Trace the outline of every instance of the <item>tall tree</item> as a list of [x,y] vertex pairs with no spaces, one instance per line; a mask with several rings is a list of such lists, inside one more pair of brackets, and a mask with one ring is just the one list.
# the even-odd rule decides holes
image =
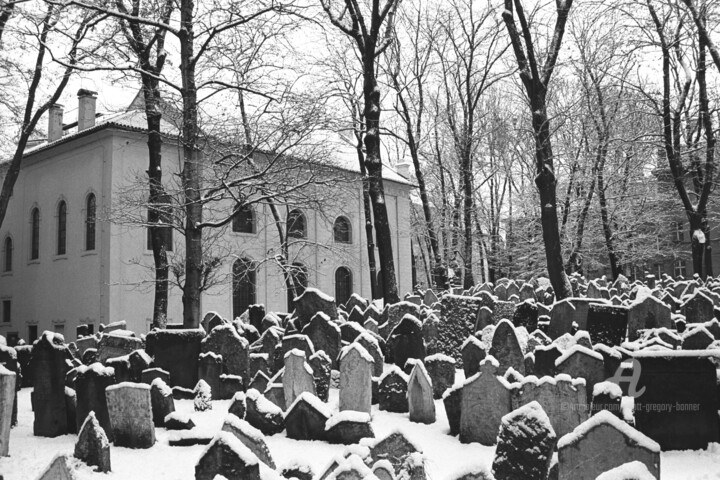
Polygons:
[[382,162],[380,136],[381,95],[377,77],[378,57],[392,44],[394,37],[394,19],[399,0],[385,0],[381,6],[380,0],[373,0],[363,8],[358,0],[346,0],[335,2],[331,0],[321,0],[322,7],[333,25],[355,42],[362,67],[363,79],[363,106],[365,158],[364,162],[369,182],[369,192],[372,202],[381,273],[383,296],[386,304],[395,303],[399,300],[393,253],[392,239],[386,205],[382,173]]
[[[557,213],[556,181],[551,139],[550,120],[547,113],[547,96],[549,84],[556,65],[563,38],[572,0],[556,0],[556,20],[544,63],[538,63],[532,28],[525,14],[521,0],[505,0],[505,9],[502,14],[518,66],[521,80],[528,98],[535,141],[536,183],[539,192],[542,226],[548,273],[557,299],[563,299],[572,295],[572,289],[564,269]],[[519,32],[516,24],[515,15],[520,25]]]

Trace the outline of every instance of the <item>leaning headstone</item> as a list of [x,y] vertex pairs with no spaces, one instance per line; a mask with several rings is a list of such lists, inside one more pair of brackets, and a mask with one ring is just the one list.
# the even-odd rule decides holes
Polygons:
[[193,402],[194,410],[200,412],[212,409],[212,392],[211,388],[205,381],[201,379],[198,382],[194,390],[194,398]]
[[116,330],[112,333],[103,333],[98,344],[98,361],[102,363],[109,359],[128,355],[134,351],[143,348],[143,343],[141,339],[121,334]]
[[649,295],[637,300],[630,305],[628,311],[628,338],[631,342],[637,340],[639,335],[638,330],[654,328],[669,328],[672,326],[671,317],[671,310],[665,303],[651,295]]
[[382,439],[366,439],[362,441],[362,445],[368,447],[370,451],[370,459],[368,463],[374,463],[383,460],[389,461],[393,470],[400,470],[406,458],[413,453],[422,453],[422,449],[399,430],[395,430]]
[[324,313],[330,319],[338,319],[338,314],[335,299],[314,288],[307,288],[300,296],[295,299],[295,306],[296,328],[301,332],[305,325],[309,323],[316,314],[320,312]]
[[343,348],[340,355],[340,384],[339,407],[340,411],[350,410],[368,413],[371,413],[371,381],[373,364],[373,360],[369,353],[358,343],[353,343],[348,346]]
[[328,442],[348,445],[358,443],[364,438],[374,438],[375,436],[370,420],[370,415],[364,412],[349,410],[337,412],[330,417],[325,426],[326,437]]
[[245,418],[251,425],[267,435],[271,435],[281,432],[284,428],[284,418],[282,409],[263,396],[261,393],[254,389],[251,389],[246,392],[246,410]]
[[383,375],[379,379],[378,393],[379,399],[379,409],[385,411],[400,413],[408,413],[407,389],[409,377],[395,365],[391,365]]
[[4,457],[9,455],[9,451],[10,431],[12,420],[13,407],[15,403],[15,388],[17,376],[16,373],[9,370],[0,363],[0,457]]
[[360,334],[354,341],[358,343],[373,357],[373,376],[378,377],[382,375],[384,368],[384,356],[380,345],[378,339],[374,337],[371,333],[366,331]]
[[455,380],[456,366],[455,360],[446,355],[438,353],[427,357],[424,360],[425,367],[430,377],[433,388],[433,398],[437,399],[441,398],[445,390],[453,386]]
[[534,401],[513,411],[502,418],[501,424],[498,435],[498,444],[492,466],[492,470],[496,480],[546,480],[557,438],[549,419],[538,402]]
[[237,375],[243,378],[245,382],[249,382],[248,374],[249,368],[249,343],[247,339],[241,337],[233,325],[223,324],[213,329],[207,337],[201,341],[201,350],[203,353],[214,352],[222,357],[222,373],[228,374]]
[[434,423],[436,419],[435,406],[433,399],[433,389],[432,382],[423,363],[418,360],[413,368],[408,381],[408,395],[409,417],[411,422],[430,424]]
[[246,421],[235,416],[230,413],[225,419],[221,430],[229,432],[236,436],[258,459],[274,470],[276,467],[269,449],[265,441],[264,436],[261,432],[252,426]]
[[164,426],[164,421],[167,415],[175,411],[174,399],[172,395],[172,389],[160,378],[156,378],[152,383],[150,387],[152,413],[154,426],[159,427]]
[[461,349],[462,365],[466,379],[469,378],[479,371],[480,362],[485,359],[486,355],[485,345],[478,338],[473,335],[469,335],[462,345]]
[[39,436],[54,437],[68,433],[68,429],[64,382],[66,373],[69,369],[65,361],[66,349],[63,336],[46,330],[41,337],[33,346],[31,368],[34,373],[34,389],[31,395],[32,407],[34,413],[33,434]]
[[110,440],[113,441],[112,432],[105,393],[105,389],[109,386],[115,384],[115,373],[113,368],[103,366],[98,361],[89,366],[82,366],[78,368],[78,374],[74,382],[77,400],[76,413],[76,426],[79,431],[89,413],[94,412],[97,420]]
[[161,330],[153,330],[146,335],[146,352],[154,358],[155,367],[169,372],[170,378],[169,385],[187,388],[193,388],[198,380],[198,359],[201,352],[201,343],[205,336],[205,331],[200,328],[197,329]]
[[548,336],[553,340],[561,336],[566,333],[570,333],[572,329],[572,324],[574,321],[576,308],[568,298],[553,304],[550,316],[550,323],[548,332]]
[[496,376],[500,364],[492,357],[488,357],[481,363],[479,372],[465,381],[462,388],[462,396],[460,426],[460,441],[464,443],[477,442],[490,447],[495,444],[502,417],[512,411],[511,386],[503,377]]
[[496,359],[500,364],[496,375],[504,375],[508,368],[512,368],[522,375],[525,375],[525,368],[524,355],[514,328],[511,322],[506,319],[500,321],[494,331],[492,339],[492,343],[488,354]]
[[294,402],[288,409],[285,415],[285,424],[288,438],[300,440],[325,440],[325,426],[331,415],[331,411],[329,407],[317,397],[309,392],[306,392],[299,395]]
[[308,392],[314,395],[316,394],[313,375],[313,371],[306,361],[305,352],[295,349],[288,352],[285,356],[283,382],[285,404],[291,405],[300,394],[304,392]]
[[704,323],[710,321],[714,318],[714,305],[712,300],[700,290],[698,290],[680,306],[680,310],[685,316],[687,323]]
[[71,459],[70,459],[69,455],[62,454],[58,454],[44,471],[40,475],[37,480],[74,480],[77,478],[74,472]]
[[145,384],[125,382],[107,387],[106,392],[107,402],[111,426],[115,445],[133,448],[150,448],[155,442],[155,432],[152,417],[152,408],[150,392],[150,386]]
[[220,476],[230,479],[261,480],[260,473],[260,461],[236,436],[229,432],[220,431],[212,440],[203,452],[195,467],[195,480],[213,480]]
[[609,412],[601,411],[579,426],[572,432],[562,437],[558,442],[559,480],[584,480],[595,479],[604,472],[631,461],[641,461],[656,478],[660,478],[660,445]]
[[426,357],[426,352],[421,323],[414,315],[406,314],[397,324],[390,334],[387,342],[388,362],[393,363],[403,368],[409,358],[422,359]]
[[213,393],[219,392],[221,388],[220,383],[220,375],[222,374],[223,366],[223,356],[215,353],[215,352],[200,353],[198,364],[198,378],[208,384]]
[[332,373],[330,357],[321,350],[312,355],[308,361],[312,371],[316,394],[322,401],[328,401],[330,382]]
[[460,385],[447,390],[443,395],[443,401],[450,430],[450,435],[458,435],[460,431],[462,400],[462,386]]
[[78,438],[74,448],[74,456],[83,461],[88,465],[97,467],[97,471],[106,473],[111,471],[110,447],[108,438],[98,422],[95,416],[94,412],[90,412],[79,431]]
[[574,378],[584,378],[586,381],[587,402],[590,403],[592,399],[592,392],[595,384],[605,380],[605,373],[604,360],[602,354],[576,344],[574,347],[564,352],[561,356],[556,359],[555,363],[558,373],[564,373],[569,375]]
[[315,351],[323,350],[330,358],[333,362],[333,368],[338,369],[337,360],[341,347],[341,337],[340,328],[329,320],[331,320],[324,312],[320,312],[313,316],[309,323],[302,329],[302,333],[308,337],[312,343]]

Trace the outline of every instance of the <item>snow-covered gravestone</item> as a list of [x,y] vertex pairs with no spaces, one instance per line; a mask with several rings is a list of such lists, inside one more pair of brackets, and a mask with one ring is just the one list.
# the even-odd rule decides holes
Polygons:
[[426,357],[426,351],[424,339],[422,331],[422,324],[416,316],[409,314],[405,314],[392,330],[387,341],[388,360],[402,368],[406,365],[407,360],[411,358],[422,359]]
[[293,403],[288,409],[285,415],[285,425],[288,438],[300,440],[325,440],[325,426],[331,415],[330,408],[316,396],[306,392],[299,395]]
[[511,367],[522,375],[525,375],[524,355],[512,323],[508,319],[503,319],[497,325],[493,334],[491,347],[488,353],[496,359],[499,363],[497,375],[503,375]]
[[641,461],[653,475],[660,479],[660,445],[607,411],[601,411],[579,426],[572,432],[562,437],[558,443],[559,480],[594,480],[602,473],[631,461]]
[[78,438],[74,450],[74,456],[89,465],[98,467],[96,471],[106,473],[111,471],[110,448],[109,442],[104,430],[101,427],[95,416],[94,412],[91,411],[87,416],[83,424],[79,430]]
[[242,376],[246,386],[249,382],[248,374],[249,370],[249,344],[248,340],[240,336],[234,325],[228,324],[224,324],[213,329],[201,342],[201,353],[214,352],[222,357],[222,373]]
[[133,448],[151,448],[155,442],[155,433],[152,416],[150,386],[137,383],[126,382],[107,387],[106,393],[109,416],[115,445]]
[[473,335],[469,335],[461,346],[461,352],[462,364],[465,375],[465,378],[469,378],[479,371],[480,362],[486,358],[486,352],[483,343],[478,338]]
[[548,336],[553,340],[571,331],[573,320],[574,322],[576,307],[570,301],[570,299],[565,299],[553,304],[550,316],[550,323],[548,331]]
[[378,393],[380,410],[399,413],[404,413],[408,412],[407,390],[409,377],[395,365],[391,365],[383,375],[379,379]]
[[597,477],[595,480],[657,480],[657,479],[644,464],[638,461],[633,461],[614,468],[605,472]]
[[546,480],[557,438],[549,419],[538,402],[534,401],[513,411],[503,417],[498,435],[498,444],[493,462],[492,469],[496,480]]
[[557,358],[555,363],[558,373],[564,373],[569,375],[574,378],[584,378],[586,381],[586,391],[588,404],[592,402],[592,394],[594,385],[605,379],[605,373],[604,360],[602,354],[579,345],[575,345]]
[[511,389],[510,384],[503,378],[496,375],[499,364],[493,357],[487,357],[480,365],[480,371],[463,383],[462,392],[460,427],[460,441],[464,443],[478,442],[490,447],[496,443],[498,429],[502,418],[512,410]]
[[304,392],[316,394],[312,368],[307,364],[304,350],[294,349],[286,354],[284,360],[283,388],[286,405],[291,405],[300,394]]
[[433,391],[432,382],[423,363],[418,360],[413,368],[408,381],[408,391],[407,395],[410,421],[418,423],[433,424],[436,419],[435,405],[433,399]]
[[220,431],[213,439],[203,452],[195,467],[195,480],[214,480],[219,474],[229,479],[260,480],[260,462],[256,455],[235,436],[231,432]]
[[425,358],[424,363],[432,382],[433,388],[433,398],[438,399],[442,398],[443,393],[449,388],[453,386],[455,378],[455,370],[456,363],[453,358],[443,354],[438,353]]
[[220,376],[223,372],[223,357],[215,352],[209,351],[199,355],[198,364],[198,379],[206,382],[210,387],[211,391],[214,396],[219,396],[221,389]]
[[698,290],[680,306],[681,311],[685,316],[688,324],[693,323],[704,323],[710,321],[714,318],[714,305],[712,299],[705,295],[702,290]]
[[352,343],[342,349],[340,356],[339,411],[350,410],[364,412],[370,414],[372,401],[372,380],[373,358],[359,343]]
[[31,397],[34,415],[33,432],[36,436],[54,437],[68,433],[67,411],[65,397],[65,378],[68,368],[65,361],[67,348],[62,335],[48,331],[45,331],[39,340],[33,345],[31,366],[30,368],[34,375],[34,387]]
[[669,306],[660,300],[651,295],[648,295],[630,304],[628,312],[628,339],[631,341],[637,340],[639,335],[638,331],[642,329],[657,328],[669,328],[672,326],[671,313]]
[[112,441],[112,435],[105,392],[106,387],[115,384],[115,373],[113,367],[104,367],[101,363],[97,362],[87,366],[82,366],[78,368],[74,384],[75,386],[77,402],[76,411],[76,423],[77,431],[79,431],[89,413],[94,411],[100,425],[105,431],[109,439]]
[[230,414],[226,417],[221,430],[229,432],[236,436],[258,459],[274,470],[276,467],[269,449],[266,443],[262,432],[255,428],[246,421],[234,415]]
[[[302,333],[308,337],[314,346],[315,351],[324,350],[333,362],[333,367],[337,368],[336,360],[341,348],[341,335],[339,327],[330,321],[330,317],[323,312],[319,312],[313,316],[310,322],[303,328]],[[358,311],[357,315],[362,319],[362,312]]]
[[17,378],[16,373],[9,370],[0,363],[0,457],[9,456],[9,447],[10,431],[12,420],[12,416],[15,394],[15,387]]

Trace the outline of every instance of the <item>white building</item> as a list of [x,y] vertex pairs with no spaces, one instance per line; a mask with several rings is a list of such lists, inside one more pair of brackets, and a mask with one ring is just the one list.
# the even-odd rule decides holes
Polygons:
[[[0,234],[2,253],[0,260],[0,333],[12,343],[21,337],[30,343],[45,330],[55,330],[74,340],[77,324],[89,324],[95,331],[100,323],[127,320],[128,328],[140,333],[147,331],[151,322],[153,298],[151,279],[152,253],[147,247],[146,227],[110,221],[120,202],[119,196],[133,176],[147,169],[147,150],[144,112],[138,108],[96,118],[94,93],[80,90],[78,124],[62,125],[62,107],[50,110],[47,140],[27,149]],[[306,208],[296,209],[298,237],[304,234],[309,242],[294,248],[292,260],[303,264],[308,274],[308,284],[328,293],[345,296],[354,291],[369,299],[370,290],[361,183],[353,147],[338,148],[334,169],[350,181],[337,184],[332,193],[339,200],[331,211],[317,211]],[[267,256],[280,243],[266,204],[257,206],[245,220],[236,221],[223,237],[228,246],[219,277],[225,280],[203,294],[202,311],[214,310],[230,318],[248,303],[264,303],[269,311],[286,311],[289,303],[281,271]],[[384,171],[387,207],[391,225],[399,292],[411,291],[410,198],[411,183],[387,166]],[[163,152],[164,179],[182,169],[182,156],[177,144],[166,139]],[[247,260],[256,266],[253,282],[232,283],[233,264]],[[182,322],[181,289],[171,288],[168,322]],[[174,254],[178,255],[184,240],[174,234]],[[298,230],[304,221],[304,232]]]

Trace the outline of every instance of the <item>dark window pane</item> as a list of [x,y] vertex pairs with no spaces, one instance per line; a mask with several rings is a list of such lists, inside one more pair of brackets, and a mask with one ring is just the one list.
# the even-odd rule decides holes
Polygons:
[[255,233],[254,223],[254,212],[248,205],[235,210],[232,221],[232,232],[249,233]]
[[28,328],[28,344],[32,345],[34,341],[38,340],[38,326],[36,325],[29,325]]
[[11,301],[9,300],[3,300],[3,317],[2,319],[4,323],[10,323],[11,321]]
[[35,208],[32,212],[31,243],[31,259],[38,259],[39,257],[39,209]]
[[352,274],[348,268],[344,267],[339,267],[335,273],[335,298],[338,305],[346,303],[352,294],[353,287],[352,282]]
[[335,242],[346,243],[351,243],[351,236],[350,223],[348,219],[344,217],[338,217],[335,222],[334,227],[334,238]]
[[233,318],[240,316],[243,312],[247,310],[249,306],[256,303],[256,274],[253,263],[246,259],[239,259],[233,265]]
[[5,241],[4,250],[5,257],[4,260],[4,272],[8,272],[12,271],[12,265],[13,243],[11,237],[6,237]]
[[67,205],[63,200],[58,207],[58,220],[57,243],[57,255],[64,255],[66,252],[66,231],[67,209]]
[[89,194],[86,202],[85,243],[86,250],[95,250],[96,246],[96,198],[94,194]]

